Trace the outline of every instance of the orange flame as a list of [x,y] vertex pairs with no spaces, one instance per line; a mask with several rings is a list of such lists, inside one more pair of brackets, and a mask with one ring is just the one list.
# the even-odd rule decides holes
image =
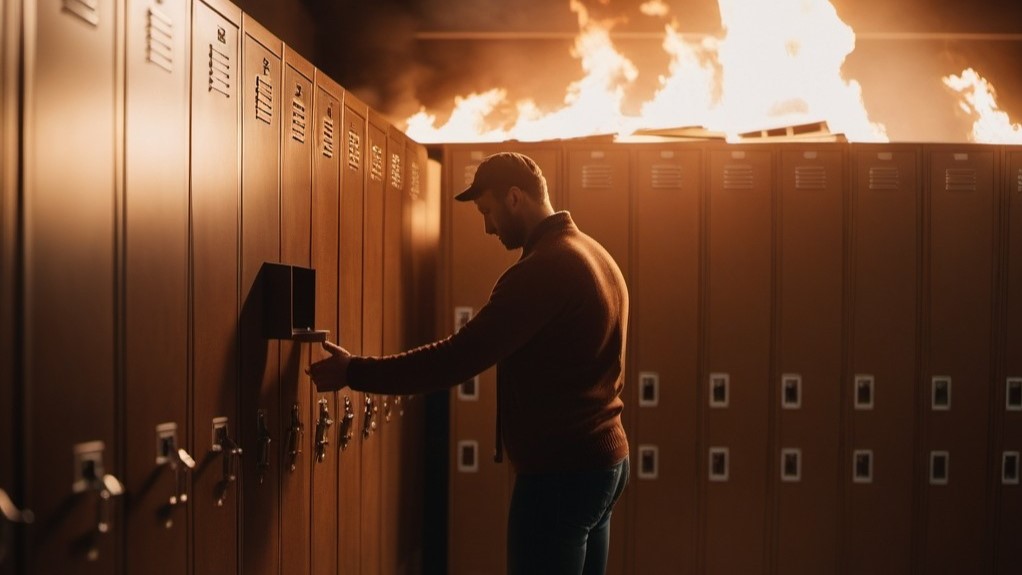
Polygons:
[[1022,144],[1022,125],[1011,122],[1007,113],[999,109],[996,99],[996,92],[993,86],[972,68],[966,68],[959,76],[953,75],[942,78],[944,84],[959,94],[961,99],[959,105],[965,113],[976,117],[970,137],[974,142],[991,143]]

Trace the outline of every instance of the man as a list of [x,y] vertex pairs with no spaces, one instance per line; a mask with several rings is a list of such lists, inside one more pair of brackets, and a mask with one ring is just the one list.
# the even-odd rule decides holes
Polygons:
[[455,197],[460,201],[473,201],[484,220],[486,234],[495,234],[508,250],[523,249],[520,259],[499,278],[486,305],[455,334],[435,343],[385,358],[355,357],[328,341],[323,346],[331,355],[308,369],[320,393],[348,386],[354,390],[391,395],[421,393],[453,386],[497,364],[497,461],[505,447],[516,474],[508,521],[508,570],[509,574],[572,573],[605,573],[612,508],[627,483],[629,471],[627,439],[620,419],[629,296],[621,271],[605,249],[575,226],[569,213],[552,210],[544,176],[534,160],[519,153],[500,153],[487,157],[477,169],[472,185]]

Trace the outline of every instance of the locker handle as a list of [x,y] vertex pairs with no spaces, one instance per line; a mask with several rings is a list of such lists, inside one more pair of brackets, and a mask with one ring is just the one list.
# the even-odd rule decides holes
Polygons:
[[328,402],[327,398],[321,398],[318,403],[319,407],[319,417],[316,429],[316,462],[324,462],[326,455],[326,448],[329,443],[328,432],[334,421],[330,417]]
[[272,441],[266,421],[266,413],[264,409],[257,412],[257,418],[258,448],[256,465],[260,485],[264,482],[265,475],[270,465],[270,445]]
[[371,433],[375,430],[377,426],[373,416],[378,412],[378,408],[371,395],[365,395],[365,404],[363,426],[362,434],[365,439],[369,438]]
[[168,500],[168,513],[163,525],[168,529],[173,526],[173,521],[169,515],[169,509],[188,502],[188,484],[187,473],[194,468],[196,464],[194,460],[184,448],[177,448],[175,436],[169,436],[164,439],[163,448],[167,466],[175,473],[175,490]]
[[231,484],[235,482],[237,478],[237,461],[241,456],[243,452],[242,448],[235,443],[228,435],[226,425],[216,429],[217,437],[216,450],[221,452],[223,456],[223,479],[219,491],[220,492],[216,503],[218,507],[223,506],[226,499],[227,491]]
[[353,437],[353,426],[355,416],[352,403],[349,397],[345,395],[344,400],[344,414],[342,417],[342,421],[340,433],[340,441],[341,449],[345,450]]
[[18,509],[3,489],[0,489],[0,564],[2,564],[7,554],[7,550],[11,547],[11,542],[14,531],[11,525],[16,523],[31,524],[34,520],[34,514],[29,510],[24,510]]
[[296,470],[298,457],[302,452],[302,446],[304,434],[304,425],[301,420],[300,415],[300,407],[297,402],[292,406],[291,415],[291,425],[289,431],[288,443],[289,447],[289,453],[291,460],[290,469],[292,472]]

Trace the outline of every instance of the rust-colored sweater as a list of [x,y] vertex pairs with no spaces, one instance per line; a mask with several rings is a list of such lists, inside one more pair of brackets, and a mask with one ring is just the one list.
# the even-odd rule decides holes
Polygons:
[[354,357],[348,367],[349,384],[354,390],[386,394],[409,394],[426,392],[456,385],[496,364],[498,376],[499,429],[510,460],[519,473],[606,469],[629,455],[627,441],[620,417],[628,311],[627,287],[620,269],[602,246],[579,230],[567,212],[557,212],[540,223],[531,234],[518,261],[506,270],[494,287],[486,305],[457,333],[437,342],[396,355],[377,358]]

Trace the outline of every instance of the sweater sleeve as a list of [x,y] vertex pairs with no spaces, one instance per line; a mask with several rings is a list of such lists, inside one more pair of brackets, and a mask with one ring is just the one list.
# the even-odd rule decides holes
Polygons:
[[523,259],[504,272],[494,287],[487,303],[456,333],[442,340],[398,354],[379,357],[353,357],[347,371],[349,385],[353,390],[391,395],[424,393],[450,387],[466,380],[492,366],[524,345],[549,321],[560,304],[545,284],[556,283],[557,279],[536,262]]

